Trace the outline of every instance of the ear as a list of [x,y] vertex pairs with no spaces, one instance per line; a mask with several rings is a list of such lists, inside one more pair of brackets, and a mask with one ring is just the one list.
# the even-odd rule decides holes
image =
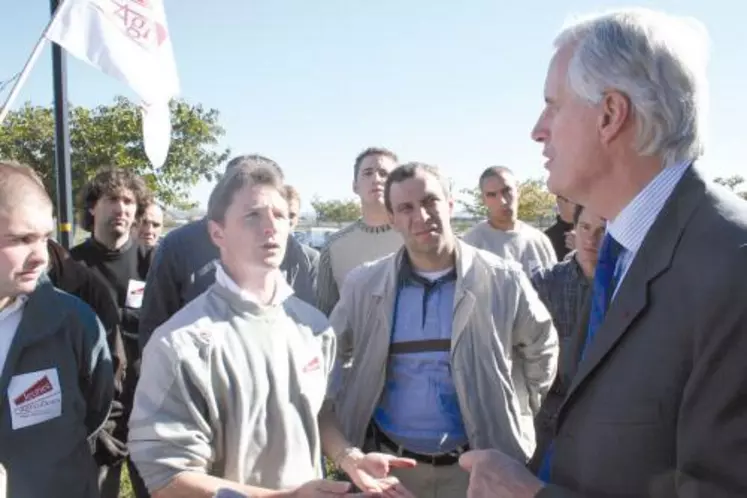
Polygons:
[[608,144],[617,138],[624,129],[627,123],[632,116],[632,110],[629,98],[623,94],[617,91],[609,91],[604,94],[600,104],[602,112],[598,121],[598,127],[599,133],[602,143]]
[[390,226],[394,226],[394,215],[392,211],[389,211],[387,208],[387,214]]
[[450,217],[453,217],[454,211],[454,200],[453,198],[449,198],[448,203],[449,209],[449,213]]
[[358,190],[358,184],[357,179],[354,179],[352,183],[352,188],[353,192],[357,195],[361,195],[360,194]]
[[219,249],[224,247],[225,243],[225,236],[223,228],[220,224],[212,220],[208,220],[208,230],[210,237],[212,241]]

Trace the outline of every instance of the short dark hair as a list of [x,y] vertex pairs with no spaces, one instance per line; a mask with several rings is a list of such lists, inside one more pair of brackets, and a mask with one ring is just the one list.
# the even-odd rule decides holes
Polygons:
[[299,191],[294,187],[290,185],[286,184],[284,187],[284,195],[287,201],[290,202],[295,200],[300,203],[301,199]]
[[478,185],[481,190],[482,184],[486,179],[494,177],[498,177],[505,174],[515,177],[515,175],[511,169],[505,166],[490,166],[484,170],[480,176]]
[[358,154],[355,160],[354,165],[354,180],[357,180],[361,165],[364,159],[371,156],[382,156],[387,157],[391,159],[395,162],[398,162],[399,160],[396,154],[392,151],[388,149],[381,147],[369,147]]
[[574,227],[578,225],[580,218],[580,217],[583,212],[585,208],[583,205],[577,204],[574,209],[573,218],[573,223]]
[[208,203],[207,218],[212,221],[223,224],[227,210],[233,201],[236,192],[248,185],[263,185],[275,187],[281,194],[285,195],[282,177],[276,169],[268,165],[260,165],[240,164],[227,170],[225,175],[221,178],[211,193]]
[[37,194],[40,199],[45,201],[52,205],[52,201],[44,186],[43,181],[37,172],[29,166],[20,163],[9,161],[0,161],[0,209],[6,210],[26,198],[30,188],[33,193]]
[[137,205],[136,218],[139,219],[147,206],[153,202],[153,197],[144,180],[133,171],[125,168],[105,167],[94,176],[83,189],[80,196],[80,227],[89,232],[93,232],[94,224],[94,218],[90,211],[102,197],[110,196],[127,189],[133,193]]
[[226,164],[226,174],[229,170],[238,166],[249,167],[267,167],[275,170],[276,174],[282,179],[284,179],[284,172],[277,162],[265,156],[258,154],[248,154],[246,155],[240,155],[233,158]]
[[388,212],[393,212],[390,196],[391,188],[394,183],[400,183],[408,179],[414,178],[418,171],[423,171],[437,178],[442,187],[446,198],[450,197],[450,183],[448,178],[444,176],[441,170],[436,166],[420,162],[411,162],[396,167],[389,175],[386,180],[384,194],[385,206]]

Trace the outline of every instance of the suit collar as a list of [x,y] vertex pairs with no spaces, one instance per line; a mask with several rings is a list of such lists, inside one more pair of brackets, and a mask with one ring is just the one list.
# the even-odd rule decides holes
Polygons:
[[[611,304],[603,324],[592,342],[584,359],[579,365],[560,413],[571,402],[575,393],[597,368],[629,329],[634,320],[645,310],[649,303],[649,288],[652,281],[667,271],[670,266],[680,239],[689,221],[704,197],[706,190],[705,182],[697,169],[693,166],[684,174],[643,240],[640,248],[634,259]],[[582,323],[581,335],[585,337],[588,324],[588,313]]]
[[619,214],[615,219],[608,224],[608,231],[626,250],[634,254],[638,251],[645,237],[681,179],[692,163],[688,161],[676,164],[665,168],[652,179]]

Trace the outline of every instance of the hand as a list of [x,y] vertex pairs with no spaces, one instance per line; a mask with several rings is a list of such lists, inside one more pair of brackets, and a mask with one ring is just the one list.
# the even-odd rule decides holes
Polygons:
[[349,494],[350,487],[350,483],[327,480],[312,480],[300,486],[289,493],[289,498],[322,498],[355,496]]
[[571,251],[575,249],[575,230],[571,230],[565,233],[565,245],[567,249],[571,250]]
[[361,496],[369,496],[373,494],[375,496],[381,496],[385,498],[416,498],[408,489],[406,489],[395,476],[390,476],[376,480],[381,490],[380,492],[369,493],[365,493]]
[[534,498],[539,491],[544,487],[543,483],[539,480],[521,463],[496,450],[479,450],[468,452],[461,456],[459,463],[470,475],[470,480],[467,498],[492,498],[498,496],[508,498]]
[[360,451],[355,451],[348,454],[340,463],[341,468],[363,492],[384,493],[386,485],[390,487],[393,494],[402,490],[406,491],[408,495],[391,494],[387,493],[387,496],[411,496],[398,481],[394,484],[388,485],[386,480],[392,468],[412,468],[418,464],[415,460],[375,452],[364,454]]

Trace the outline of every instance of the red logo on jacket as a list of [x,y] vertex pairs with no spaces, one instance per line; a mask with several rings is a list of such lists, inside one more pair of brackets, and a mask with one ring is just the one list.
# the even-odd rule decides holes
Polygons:
[[304,366],[302,370],[304,373],[308,373],[319,370],[321,367],[321,362],[319,358],[320,357],[314,357],[309,363]]
[[45,376],[35,383],[20,395],[13,400],[16,405],[18,405],[35,399],[53,390],[53,386],[47,376]]

